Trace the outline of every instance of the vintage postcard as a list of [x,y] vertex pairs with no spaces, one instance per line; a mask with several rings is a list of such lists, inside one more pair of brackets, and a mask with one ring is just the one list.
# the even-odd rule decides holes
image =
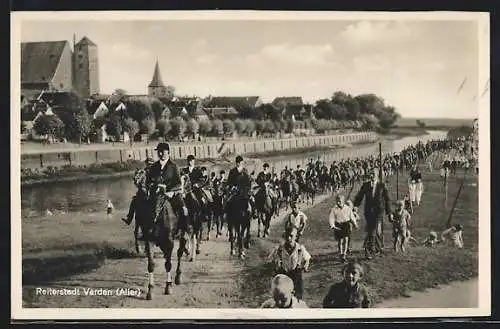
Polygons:
[[320,319],[488,316],[491,311],[490,263],[489,44],[489,13],[464,12],[266,12],[252,11],[158,12],[14,12],[11,16],[12,179],[12,319]]

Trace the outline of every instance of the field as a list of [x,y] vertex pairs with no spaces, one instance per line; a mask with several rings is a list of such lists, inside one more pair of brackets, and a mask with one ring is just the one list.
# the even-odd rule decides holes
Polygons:
[[[119,219],[124,213],[122,209],[109,221],[103,213],[84,214],[58,215],[36,219],[23,219],[22,235],[23,257],[23,300],[29,307],[112,307],[117,305],[129,307],[257,307],[268,295],[271,270],[266,264],[266,258],[272,246],[280,240],[281,220],[274,220],[270,239],[258,239],[254,236],[252,245],[244,262],[228,257],[229,248],[226,239],[204,242],[201,254],[197,262],[185,264],[185,284],[176,288],[173,296],[160,296],[152,302],[128,298],[57,299],[33,295],[33,288],[41,286],[52,287],[142,287],[144,282],[145,262],[142,258],[137,258],[133,252],[131,228],[124,225]],[[435,249],[413,246],[404,254],[394,254],[391,250],[390,226],[386,226],[385,235],[387,252],[385,257],[364,262],[366,269],[365,283],[369,285],[374,302],[406,295],[411,291],[420,290],[453,281],[469,279],[478,275],[477,229],[478,199],[477,180],[475,174],[468,174],[453,217],[453,223],[463,223],[465,248],[459,251],[444,245]],[[327,226],[327,214],[333,202],[333,195],[305,211],[310,219],[303,243],[313,256],[310,272],[305,274],[305,299],[311,307],[318,307],[330,284],[339,279],[342,265],[336,261],[336,244]],[[425,188],[422,206],[415,211],[413,234],[420,242],[431,229],[440,231],[444,229],[452,203],[460,184],[461,177],[450,177],[448,208],[443,205],[443,188],[437,172],[431,173],[424,172]],[[354,257],[362,259],[361,246],[364,231],[362,227],[353,234]],[[163,262],[158,259],[157,282],[159,291],[164,279]],[[395,179],[390,177],[389,184],[390,197],[395,198]],[[407,190],[406,179],[399,179],[400,195]]]

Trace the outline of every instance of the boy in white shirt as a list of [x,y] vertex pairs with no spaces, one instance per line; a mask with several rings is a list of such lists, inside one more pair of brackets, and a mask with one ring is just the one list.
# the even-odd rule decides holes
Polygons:
[[297,298],[294,294],[294,284],[291,278],[287,276],[282,274],[278,274],[272,279],[271,284],[271,292],[273,297],[265,301],[261,306],[261,308],[308,308],[305,302]]
[[291,278],[294,282],[295,292],[298,299],[302,299],[303,295],[303,285],[302,272],[308,272],[311,256],[304,246],[296,242],[297,232],[297,228],[294,226],[290,226],[285,232],[285,241],[277,246],[275,248],[269,256],[270,261],[274,264],[276,274],[284,274]]
[[298,210],[298,205],[294,202],[292,202],[291,207],[292,211],[285,221],[285,231],[292,227],[292,226],[297,228],[297,234],[296,241],[299,242],[301,235],[302,237],[307,223],[308,218],[307,217],[302,211]]
[[345,263],[346,259],[346,255],[348,248],[350,235],[352,230],[352,226],[355,221],[354,220],[353,210],[349,206],[344,203],[344,195],[337,195],[336,200],[336,205],[331,209],[329,217],[329,222],[330,228],[334,230],[334,234],[335,238],[338,242],[338,246],[340,257],[341,262]]

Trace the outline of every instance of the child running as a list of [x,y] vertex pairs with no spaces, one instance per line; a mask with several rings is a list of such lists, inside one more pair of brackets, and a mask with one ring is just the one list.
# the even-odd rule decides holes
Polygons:
[[366,288],[360,281],[364,274],[364,270],[361,264],[355,261],[347,264],[342,271],[344,281],[333,284],[330,288],[327,295],[323,298],[323,308],[371,308],[371,302]]
[[411,215],[407,211],[404,206],[405,204],[404,200],[398,200],[396,204],[396,208],[390,221],[393,225],[394,252],[398,252],[398,246],[401,251],[404,252],[406,248],[407,242],[410,236],[409,231]]
[[344,203],[344,195],[337,195],[336,200],[336,205],[331,209],[329,217],[329,222],[330,228],[334,230],[334,236],[338,243],[338,248],[341,262],[346,262],[346,255],[348,248],[351,231],[351,224],[352,226],[354,221],[353,213],[352,209]]
[[114,206],[112,202],[108,198],[107,203],[107,207],[106,205],[108,219],[110,219],[112,217],[113,209],[114,211]]
[[297,232],[297,228],[294,226],[289,226],[285,232],[285,241],[277,246],[272,252],[269,257],[270,261],[274,264],[275,268],[276,274],[284,274],[293,280],[295,293],[297,298],[302,299],[303,295],[303,283],[302,272],[308,272],[311,256],[304,246],[296,242]]

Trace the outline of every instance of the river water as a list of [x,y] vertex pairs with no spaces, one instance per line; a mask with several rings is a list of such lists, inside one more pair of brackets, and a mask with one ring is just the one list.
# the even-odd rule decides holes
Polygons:
[[[89,212],[104,211],[106,206],[106,200],[110,199],[116,208],[121,209],[128,207],[130,199],[135,192],[135,188],[130,177],[118,177],[86,182],[84,181],[21,187],[21,207],[22,217],[34,217],[44,215],[48,209],[53,213]],[[378,144],[370,144],[349,148],[326,151],[262,158],[258,160],[268,162],[278,170],[284,167],[294,168],[299,164],[303,167],[310,158],[319,158],[327,163],[344,158],[352,158],[378,154]],[[403,148],[412,144],[416,144],[419,140],[425,143],[427,140],[445,138],[446,132],[441,131],[429,131],[429,135],[407,137],[397,140],[382,142],[382,153],[398,152]],[[249,170],[260,170],[260,168],[249,168]]]

